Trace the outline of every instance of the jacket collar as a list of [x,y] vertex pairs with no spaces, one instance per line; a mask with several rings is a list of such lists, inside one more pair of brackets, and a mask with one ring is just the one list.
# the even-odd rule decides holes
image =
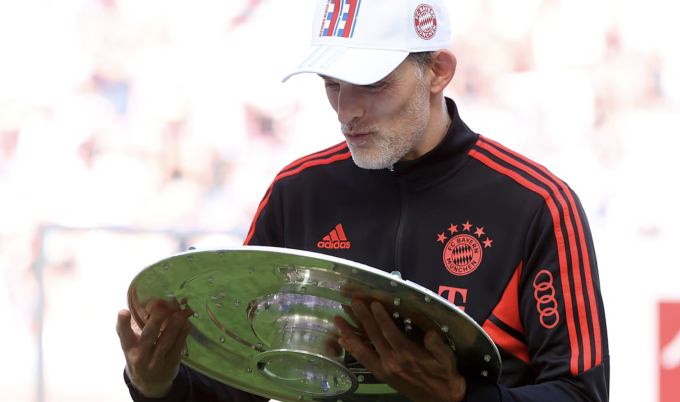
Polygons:
[[434,149],[414,160],[399,162],[394,165],[394,172],[399,178],[408,184],[412,184],[418,188],[438,181],[445,176],[452,174],[462,166],[468,153],[478,140],[478,135],[471,130],[460,118],[456,104],[453,100],[446,98],[447,109],[452,121],[445,137]]

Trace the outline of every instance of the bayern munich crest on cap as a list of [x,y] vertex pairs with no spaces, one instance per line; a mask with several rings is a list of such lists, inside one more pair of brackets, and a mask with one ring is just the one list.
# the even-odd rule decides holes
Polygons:
[[437,29],[437,19],[433,7],[428,4],[421,4],[416,9],[414,16],[414,24],[416,32],[421,39],[430,40],[435,36]]

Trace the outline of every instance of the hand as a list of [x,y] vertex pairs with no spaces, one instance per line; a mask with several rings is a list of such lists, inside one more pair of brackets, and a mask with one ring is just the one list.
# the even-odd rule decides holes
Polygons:
[[339,343],[381,381],[386,383],[403,395],[417,402],[458,402],[464,399],[466,391],[466,381],[456,370],[456,359],[450,346],[446,345],[434,331],[427,331],[424,341],[425,348],[419,347],[407,338],[396,326],[388,313],[379,302],[370,303],[370,310],[363,301],[354,299],[350,305],[363,325],[365,331],[375,347],[375,351],[358,336],[348,322],[339,316],[335,316],[335,324],[341,335]]
[[150,317],[141,332],[136,324],[131,322],[131,313],[127,310],[122,310],[118,313],[117,330],[126,359],[126,371],[133,384],[145,397],[154,398],[162,397],[168,394],[172,387],[172,383],[178,373],[182,350],[191,327],[188,317],[194,313],[189,307],[181,311],[178,303],[169,304],[161,299],[151,303],[146,303],[145,309]]

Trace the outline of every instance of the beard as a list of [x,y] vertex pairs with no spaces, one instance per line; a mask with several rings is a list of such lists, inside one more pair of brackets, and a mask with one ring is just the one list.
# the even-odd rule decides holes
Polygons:
[[419,80],[413,95],[406,107],[393,118],[389,127],[381,127],[377,125],[345,124],[341,126],[342,132],[372,132],[365,142],[359,145],[348,142],[352,157],[357,166],[364,169],[384,169],[392,166],[413,150],[424,135],[430,120],[429,93],[423,80]]

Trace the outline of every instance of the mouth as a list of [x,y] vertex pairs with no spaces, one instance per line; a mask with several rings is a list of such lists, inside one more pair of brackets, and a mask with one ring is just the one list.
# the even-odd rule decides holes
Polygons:
[[344,133],[345,136],[347,141],[353,144],[359,145],[363,143],[368,137],[368,136],[372,134],[372,132],[353,132],[351,133]]

